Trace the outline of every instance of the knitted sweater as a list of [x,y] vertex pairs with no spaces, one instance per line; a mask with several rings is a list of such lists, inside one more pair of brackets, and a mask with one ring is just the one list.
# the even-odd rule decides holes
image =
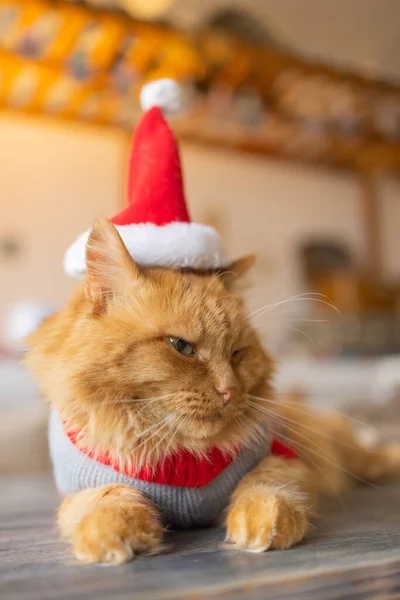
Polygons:
[[[267,434],[264,442],[243,449],[233,458],[225,458],[217,449],[209,454],[208,461],[197,461],[190,455],[194,463],[189,465],[185,473],[185,464],[189,459],[188,455],[178,462],[163,463],[158,472],[145,469],[133,475],[122,470],[110,461],[100,457],[94,458],[77,447],[74,437],[66,433],[57,412],[52,408],[49,425],[49,444],[56,482],[59,491],[64,495],[84,489],[114,483],[124,483],[139,489],[158,506],[166,523],[182,527],[190,527],[213,523],[220,517],[229,500],[230,496],[243,476],[255,467],[270,452],[270,440]],[[290,457],[290,450],[282,447],[275,453]]]

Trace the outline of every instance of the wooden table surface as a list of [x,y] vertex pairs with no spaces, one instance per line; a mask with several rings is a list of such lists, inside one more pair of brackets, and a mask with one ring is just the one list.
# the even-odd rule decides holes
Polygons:
[[54,524],[54,513],[58,500],[50,476],[30,477],[0,480],[0,600],[71,600],[83,598],[91,600],[120,600],[124,599],[147,600],[200,600],[208,598],[244,600],[315,600],[400,599],[400,487],[357,489],[341,501],[324,508],[324,515],[306,541],[290,551],[256,554],[223,549],[223,531],[215,529],[170,534],[171,549],[162,555],[139,559],[130,564],[117,567],[89,566],[76,565],[58,536]]

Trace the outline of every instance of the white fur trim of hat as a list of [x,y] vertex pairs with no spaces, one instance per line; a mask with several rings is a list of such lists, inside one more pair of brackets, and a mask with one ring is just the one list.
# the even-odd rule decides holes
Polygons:
[[[204,270],[224,268],[229,264],[228,257],[217,232],[212,228],[203,224],[174,222],[163,226],[158,226],[151,223],[146,223],[126,225],[116,227],[131,257],[140,265],[147,267],[161,267],[174,269],[187,268]],[[64,258],[64,269],[68,275],[80,279],[84,278],[86,267],[86,246],[90,233],[89,229],[77,238],[67,251]]]

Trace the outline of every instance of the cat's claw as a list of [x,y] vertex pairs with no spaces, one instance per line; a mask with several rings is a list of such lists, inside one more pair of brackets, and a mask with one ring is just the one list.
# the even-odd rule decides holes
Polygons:
[[73,543],[74,553],[77,559],[85,563],[99,563],[113,565],[120,564],[130,561],[136,556],[142,554],[155,554],[163,549],[162,542],[163,528],[157,519],[145,511],[136,510],[131,512],[115,507],[99,507],[88,513],[79,524],[73,536]]
[[258,488],[249,490],[235,501],[229,509],[227,519],[227,540],[237,548],[251,552],[260,553],[270,549],[286,549],[299,542],[307,532],[309,525],[306,511],[302,503],[297,500],[292,502],[287,494],[283,494],[267,489]]

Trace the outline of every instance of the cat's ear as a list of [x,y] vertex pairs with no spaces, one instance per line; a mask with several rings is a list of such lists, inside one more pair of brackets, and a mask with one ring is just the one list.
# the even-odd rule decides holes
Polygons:
[[104,217],[96,221],[91,231],[86,248],[86,270],[85,293],[88,298],[96,304],[97,310],[103,310],[112,296],[119,294],[141,276],[140,270],[129,254],[118,232],[108,219]]
[[250,270],[254,264],[256,259],[255,255],[248,255],[233,262],[227,270],[221,274],[222,279],[226,287],[230,288]]

